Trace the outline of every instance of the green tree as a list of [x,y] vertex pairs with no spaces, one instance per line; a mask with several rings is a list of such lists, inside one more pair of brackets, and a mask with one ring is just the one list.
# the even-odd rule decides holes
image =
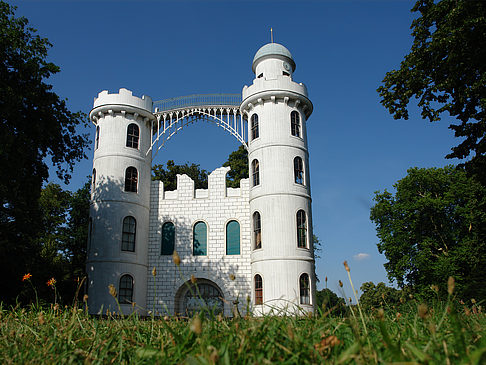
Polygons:
[[230,187],[236,188],[240,186],[240,180],[244,179],[249,177],[248,152],[242,144],[238,149],[230,154],[227,161],[222,166],[230,166],[231,168],[227,175],[227,186]]
[[382,281],[376,285],[372,282],[366,282],[361,285],[360,289],[362,293],[359,299],[361,306],[366,310],[370,310],[371,308],[375,308],[397,306],[400,304],[400,299],[402,295],[402,291],[392,287],[386,286]]
[[69,111],[64,100],[54,93],[51,85],[45,82],[51,75],[59,72],[59,67],[47,61],[47,55],[50,44],[47,39],[39,37],[33,28],[29,27],[27,19],[22,17],[16,18],[14,12],[15,8],[0,0],[0,52],[1,56],[0,69],[0,123],[2,130],[0,137],[0,168],[4,173],[0,183],[0,275],[2,279],[2,289],[0,293],[0,300],[13,301],[20,291],[19,281],[23,274],[29,271],[34,273],[36,266],[36,259],[40,254],[40,248],[36,243],[37,236],[42,227],[41,211],[38,203],[42,185],[49,177],[48,158],[56,169],[58,176],[67,182],[75,162],[85,157],[84,149],[88,146],[88,135],[76,133],[76,127],[88,125],[84,114]]
[[408,170],[408,175],[393,185],[396,190],[395,196],[387,191],[375,193],[375,204],[371,209],[371,219],[376,225],[379,240],[378,247],[380,253],[384,253],[388,261],[385,266],[389,279],[397,282],[400,288],[409,285],[420,295],[431,294],[430,285],[437,285],[445,296],[447,278],[452,275],[456,280],[457,293],[465,299],[474,298],[486,299],[486,223],[486,189],[472,177],[468,177],[464,171],[450,166],[443,168],[412,168]]
[[317,308],[319,308],[324,312],[331,310],[332,313],[336,315],[344,315],[346,312],[346,306],[344,298],[338,297],[334,292],[327,288],[316,291],[316,300]]
[[408,119],[410,98],[416,97],[422,117],[432,122],[438,121],[443,113],[447,113],[458,120],[458,124],[453,124],[448,127],[455,132],[455,136],[461,138],[461,143],[453,149],[447,158],[465,158],[473,154],[471,161],[466,164],[469,170],[481,177],[482,183],[486,184],[486,29],[486,2],[481,0],[418,0],[411,11],[418,15],[413,21],[411,27],[414,38],[410,53],[402,61],[399,69],[388,72],[378,90],[381,98],[381,102],[396,119]]
[[164,184],[164,188],[166,191],[177,190],[177,174],[186,174],[194,181],[196,189],[207,189],[208,185],[208,174],[206,170],[200,168],[199,164],[190,164],[187,162],[183,165],[176,165],[173,160],[168,160],[165,169],[163,164],[154,165],[152,169],[153,173],[152,180],[161,180]]

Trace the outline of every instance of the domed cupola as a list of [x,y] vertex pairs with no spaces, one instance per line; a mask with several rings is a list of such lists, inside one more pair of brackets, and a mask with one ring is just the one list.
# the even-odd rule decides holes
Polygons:
[[252,71],[259,77],[263,77],[272,79],[279,75],[285,75],[290,76],[295,71],[296,65],[289,50],[281,44],[275,43],[268,43],[260,48],[255,55],[252,64]]

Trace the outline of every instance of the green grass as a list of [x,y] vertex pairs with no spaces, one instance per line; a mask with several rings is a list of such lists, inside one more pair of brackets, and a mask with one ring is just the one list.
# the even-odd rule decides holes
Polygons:
[[[392,309],[363,314],[364,323],[360,318],[323,315],[312,317],[274,317],[229,319],[201,317],[191,320],[152,318],[141,319],[136,316],[98,318],[87,315],[83,310],[70,308],[52,309],[19,308],[15,309],[0,308],[0,364],[37,363],[90,363],[99,364],[118,363],[257,364],[277,363],[288,364],[341,363],[356,363],[360,364],[379,363],[486,364],[486,316],[478,311],[478,307],[453,306],[439,303],[432,309],[418,308],[418,303],[413,301],[404,305],[399,312]],[[367,326],[368,336],[364,332],[363,323]]]

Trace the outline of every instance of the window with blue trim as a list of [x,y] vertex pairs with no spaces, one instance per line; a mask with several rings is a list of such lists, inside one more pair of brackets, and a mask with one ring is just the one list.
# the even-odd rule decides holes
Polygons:
[[226,255],[240,255],[240,225],[237,221],[233,220],[227,223],[226,230]]
[[193,255],[196,256],[207,255],[207,225],[203,222],[200,221],[195,224],[193,230]]
[[175,245],[175,227],[173,223],[171,222],[167,222],[163,224],[162,229],[161,255],[172,255],[174,251]]

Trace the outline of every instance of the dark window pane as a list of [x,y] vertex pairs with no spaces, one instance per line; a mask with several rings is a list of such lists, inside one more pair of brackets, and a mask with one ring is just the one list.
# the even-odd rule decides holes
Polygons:
[[302,274],[299,281],[300,283],[300,304],[305,304],[309,305],[310,303],[310,285],[309,278],[308,274]]
[[125,191],[130,192],[137,192],[137,188],[138,176],[137,169],[134,167],[129,167],[126,169],[125,176]]
[[261,276],[257,274],[254,278],[255,288],[255,305],[259,305],[263,304],[263,284]]
[[162,245],[161,254],[164,255],[172,255],[174,250],[175,244],[175,227],[173,223],[169,222],[163,224],[162,231]]
[[231,221],[227,224],[226,231],[226,255],[240,255],[240,224],[236,221]]
[[124,275],[120,278],[119,289],[119,294],[118,299],[120,304],[131,304],[133,301],[133,278],[129,275]]
[[306,240],[307,242],[306,216],[305,212],[303,210],[299,210],[297,213],[297,229],[298,247],[301,248],[305,248],[307,247]]
[[303,163],[301,158],[299,157],[295,157],[294,160],[294,173],[295,183],[304,185],[304,178]]
[[259,163],[256,159],[252,161],[252,172],[253,186],[255,186],[259,185]]
[[193,255],[196,256],[203,255],[207,255],[207,225],[203,222],[198,222],[194,225],[193,234]]
[[251,130],[252,140],[258,138],[259,136],[259,123],[258,116],[257,114],[253,114],[251,118]]
[[255,212],[253,215],[253,220],[254,240],[255,249],[259,249],[262,248],[261,235],[261,217],[259,212]]
[[291,116],[291,133],[293,136],[300,137],[300,116],[298,112],[296,111],[292,111]]
[[135,123],[134,125],[133,123],[128,126],[127,131],[127,137],[126,146],[129,147],[133,148],[138,149],[139,139],[139,128]]
[[136,221],[134,217],[129,216],[124,218],[123,223],[122,241],[121,250],[126,251],[134,252],[135,250],[136,227]]
[[100,130],[99,126],[97,126],[96,131],[95,147],[95,150],[98,149],[99,145],[99,138]]

